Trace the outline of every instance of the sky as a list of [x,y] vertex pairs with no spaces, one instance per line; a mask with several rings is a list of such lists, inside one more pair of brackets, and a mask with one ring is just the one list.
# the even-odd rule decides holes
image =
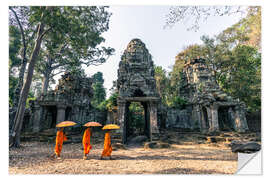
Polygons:
[[110,6],[109,10],[112,14],[110,19],[109,30],[102,35],[107,40],[102,45],[111,47],[115,49],[115,53],[103,64],[99,66],[91,66],[86,69],[86,74],[90,76],[99,71],[103,73],[104,81],[105,79],[104,85],[107,90],[107,98],[110,94],[109,90],[112,86],[113,81],[117,79],[117,73],[120,57],[130,41],[135,38],[141,39],[145,44],[150,53],[153,57],[154,64],[162,67],[168,71],[170,71],[169,67],[173,65],[175,60],[175,56],[186,46],[197,43],[198,44],[202,43],[200,39],[201,35],[207,35],[211,37],[218,34],[230,26],[236,23],[242,17],[239,15],[235,16],[214,17],[210,17],[207,21],[200,25],[200,29],[196,32],[192,30],[188,32],[187,28],[191,26],[189,22],[182,23],[178,23],[171,28],[164,28],[166,13],[168,15],[170,6]]

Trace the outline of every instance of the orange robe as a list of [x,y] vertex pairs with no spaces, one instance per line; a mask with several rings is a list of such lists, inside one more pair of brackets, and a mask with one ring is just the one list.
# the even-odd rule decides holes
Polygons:
[[105,133],[104,144],[104,149],[102,153],[102,157],[105,156],[111,156],[112,148],[111,144],[111,140],[109,132],[107,132]]
[[92,149],[92,147],[90,143],[90,141],[91,133],[90,128],[87,128],[84,133],[82,142],[83,144],[84,149],[84,153],[85,155],[89,153],[90,149]]
[[55,149],[55,153],[57,156],[61,156],[60,155],[62,148],[63,142],[67,140],[67,138],[64,133],[63,130],[59,130],[58,132],[57,130],[56,142]]

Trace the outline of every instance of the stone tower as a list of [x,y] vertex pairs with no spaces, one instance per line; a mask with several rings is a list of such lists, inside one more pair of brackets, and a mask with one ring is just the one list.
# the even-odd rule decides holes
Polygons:
[[180,95],[185,97],[188,101],[188,103],[192,110],[191,115],[192,121],[197,121],[198,122],[193,124],[199,124],[200,128],[202,132],[211,132],[227,130],[232,131],[236,131],[243,132],[248,130],[245,114],[245,104],[235,99],[223,92],[217,83],[211,67],[207,64],[205,60],[201,58],[193,59],[186,62],[183,71],[182,76],[182,80],[180,90]]
[[144,44],[140,39],[132,39],[121,57],[121,60],[119,64],[118,74],[117,87],[119,93],[118,102],[118,120],[120,124],[123,135],[123,143],[126,143],[128,134],[127,133],[128,124],[127,119],[128,114],[129,106],[131,102],[140,102],[144,108],[145,116],[145,136],[146,134],[151,141],[152,137],[152,133],[158,133],[157,120],[157,104],[159,100],[159,96],[156,88],[156,84],[154,76],[154,71],[153,62],[150,54]]

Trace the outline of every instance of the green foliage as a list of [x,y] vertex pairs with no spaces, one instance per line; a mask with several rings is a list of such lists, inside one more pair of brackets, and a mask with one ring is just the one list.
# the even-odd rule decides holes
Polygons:
[[13,105],[14,93],[16,86],[18,82],[18,78],[11,76],[9,76],[9,106],[12,107]]
[[9,26],[9,106],[12,107],[15,94],[15,90],[18,83],[18,77],[15,76],[16,72],[15,69],[17,66],[17,68],[21,65],[21,61],[19,57],[19,52],[21,44],[21,38],[19,30],[16,26],[11,26],[13,25]]
[[242,101],[247,105],[249,111],[255,111],[261,109],[261,55],[256,48],[245,45],[238,45],[232,50],[231,60],[226,63],[226,66],[229,67],[226,72],[219,76],[218,82],[225,91],[233,96],[233,97],[238,98]]
[[132,102],[129,107],[129,125],[130,128],[128,129],[129,133],[130,134],[143,132],[144,124],[145,124],[144,119],[144,109],[142,105],[138,102]]
[[98,72],[96,73],[92,76],[93,82],[94,83],[99,82],[103,84],[104,83],[103,74],[102,72]]
[[9,67],[10,71],[11,71],[13,67],[17,67],[20,66],[21,62],[20,58],[18,58],[20,48],[21,44],[21,37],[19,29],[15,26],[11,26],[13,25],[9,26]]
[[117,105],[117,98],[119,95],[118,93],[114,93],[106,100],[105,100],[98,105],[98,109],[102,110],[106,110],[111,111],[115,109],[116,109]]
[[173,96],[169,104],[169,108],[170,107],[176,108],[183,109],[187,103],[187,101],[183,98],[179,96]]
[[36,97],[33,97],[33,94],[29,93],[29,95],[26,101],[26,108],[30,108],[30,101],[32,101],[36,100]]
[[103,75],[101,72],[98,72],[92,76],[93,82],[92,86],[93,90],[93,98],[91,102],[92,106],[97,108],[101,108],[105,105],[101,105],[101,102],[102,104],[104,100],[105,102],[106,95],[106,91],[103,85],[104,82]]
[[[181,84],[181,77],[184,63],[189,59],[193,59],[199,56],[205,59],[208,64],[212,66],[218,83],[224,91],[235,98],[238,98],[246,104],[249,111],[260,111],[261,107],[261,56],[260,52],[261,46],[261,7],[249,7],[247,16],[234,25],[226,29],[217,36],[213,38],[206,36],[202,36],[203,45],[190,45],[180,52],[176,57],[172,72],[170,74],[170,86],[172,97],[167,101],[169,106],[173,106],[173,104],[175,97],[181,95],[178,91]],[[203,91],[203,84],[199,85],[199,90]]]
[[[109,56],[113,54],[114,50],[113,48],[101,46],[101,43],[105,42],[105,40],[101,34],[109,29],[109,21],[111,14],[107,11],[107,7],[87,6],[82,7],[78,6],[73,6],[65,7],[57,6],[48,8],[37,6],[25,7],[22,6],[18,7],[11,7],[17,14],[24,28],[27,50],[27,56],[29,57],[32,52],[34,45],[34,41],[36,33],[36,26],[42,21],[45,26],[44,36],[43,38],[38,60],[35,67],[35,74],[40,74],[43,79],[48,79],[52,82],[53,77],[58,74],[63,72],[80,70],[83,66],[98,65],[103,63],[107,60]],[[10,22],[18,28],[14,14],[10,11]]]
[[162,103],[166,104],[166,100],[168,97],[170,89],[168,88],[170,88],[169,83],[170,85],[170,81],[168,77],[167,78],[167,74],[166,70],[165,70],[160,66],[155,66],[154,69],[155,69],[155,73],[156,87],[159,94],[161,98],[162,102]]

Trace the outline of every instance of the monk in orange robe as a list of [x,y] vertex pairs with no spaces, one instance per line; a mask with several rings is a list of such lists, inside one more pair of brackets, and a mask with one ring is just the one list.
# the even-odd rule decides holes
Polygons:
[[109,155],[110,159],[112,159],[111,156],[112,148],[111,144],[110,131],[108,131],[105,133],[104,144],[104,149],[101,156],[101,160],[103,157],[108,157]]
[[87,155],[92,147],[90,143],[90,138],[92,134],[92,133],[89,127],[85,130],[85,131],[83,135],[82,143],[84,148],[84,155],[83,159],[87,160],[85,159],[87,159]]
[[55,153],[58,159],[60,159],[60,155],[62,148],[63,142],[67,140],[67,138],[63,131],[64,128],[61,128],[61,129],[57,131],[56,141],[55,148]]

